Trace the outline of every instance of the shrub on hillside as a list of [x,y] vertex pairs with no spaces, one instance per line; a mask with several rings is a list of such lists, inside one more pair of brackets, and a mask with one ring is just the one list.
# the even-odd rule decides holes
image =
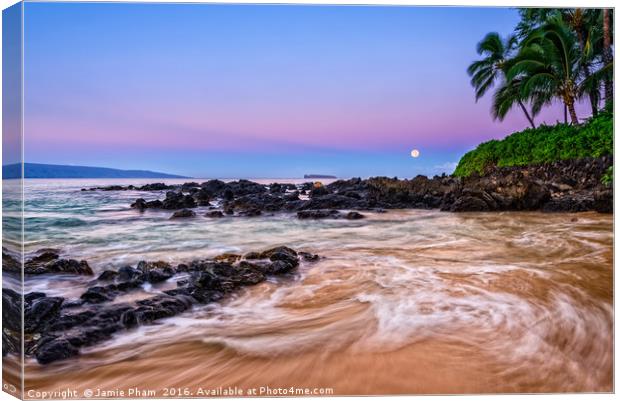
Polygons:
[[495,167],[521,166],[541,164],[560,160],[575,159],[613,154],[613,114],[605,112],[579,126],[564,124],[549,126],[544,125],[511,134],[502,140],[492,140],[481,144],[474,150],[467,153],[462,157],[453,174],[457,176],[465,177],[474,173],[483,174],[488,169]]

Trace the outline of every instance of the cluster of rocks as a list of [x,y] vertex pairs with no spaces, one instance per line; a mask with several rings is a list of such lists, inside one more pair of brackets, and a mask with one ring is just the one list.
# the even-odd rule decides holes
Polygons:
[[159,191],[168,190],[181,189],[183,185],[168,185],[164,183],[150,183],[142,186],[138,186],[130,185],[126,186],[116,185],[103,186],[87,188],[82,188],[81,191],[126,191],[130,190],[141,191]]
[[[407,179],[376,177],[363,180],[359,178],[337,181],[325,186],[306,183],[298,186],[291,184],[274,184],[267,186],[245,180],[226,183],[219,180],[211,180],[201,184],[189,183],[174,191],[167,192],[165,199],[147,201],[141,197],[130,206],[140,210],[151,208],[179,210],[173,217],[191,217],[196,214],[190,210],[201,205],[211,207],[206,217],[223,217],[227,215],[256,216],[264,212],[296,212],[300,218],[328,218],[339,217],[335,211],[342,210],[375,210],[409,208],[438,209],[454,212],[479,211],[511,211],[532,210],[574,212],[594,210],[601,212],[611,212],[613,207],[613,189],[601,183],[601,178],[614,161],[610,155],[598,158],[562,161],[535,166],[496,168],[481,176],[475,175],[464,178],[443,175],[430,178],[423,176]],[[299,198],[301,194],[308,195],[303,199]]]
[[[25,261],[23,271],[27,275],[36,275],[57,273],[64,274],[87,275],[92,275],[93,271],[85,260],[65,259],[60,258],[58,250],[52,249],[42,249],[36,252],[35,256]],[[2,268],[4,272],[20,274],[22,271],[20,259],[16,254],[3,247],[2,252]]]
[[[239,288],[264,282],[268,276],[285,274],[297,268],[301,260],[312,262],[318,260],[319,256],[282,246],[259,252],[253,252],[243,255],[227,253],[212,259],[204,259],[174,266],[165,262],[140,262],[136,267],[126,266],[117,271],[105,270],[78,299],[66,299],[62,297],[49,297],[39,292],[32,292],[25,295],[23,305],[25,342],[24,347],[25,354],[35,356],[39,363],[46,364],[78,355],[81,347],[89,346],[110,338],[112,334],[161,319],[174,316],[188,310],[194,305],[218,301]],[[21,307],[21,294],[3,287],[3,319],[5,326],[3,333],[3,355],[11,352],[20,353]],[[176,288],[162,291],[156,295],[133,302],[111,302],[119,295],[140,289],[147,283],[156,284],[178,275]]]
[[497,168],[482,176],[469,177],[465,179],[447,199],[441,210],[461,211],[541,210],[547,212],[571,212],[594,211],[610,214],[613,210],[613,189],[600,181],[613,162],[613,156],[605,156],[600,158],[592,158],[576,160],[569,160],[534,166]]
[[[298,185],[285,183],[275,183],[268,186],[246,180],[242,180],[225,183],[219,180],[211,180],[195,186],[184,184],[184,189],[166,192],[164,199],[146,200],[140,197],[130,206],[141,211],[150,208],[154,209],[175,210],[171,218],[193,217],[197,215],[192,209],[205,205],[209,208],[204,217],[217,218],[232,216],[251,217],[260,215],[264,212],[276,212],[280,211],[297,212],[300,218],[345,218],[354,219],[364,217],[356,212],[341,215],[338,210],[347,209],[361,209],[372,210],[376,202],[366,199],[362,199],[362,195],[352,192],[341,194],[327,186],[318,185],[310,182]],[[307,199],[299,198],[305,194]]]
[[[265,212],[274,212],[283,210],[292,211],[299,210],[301,205],[304,201],[300,199],[300,195],[312,194],[313,183],[306,183],[299,185],[284,183],[274,183],[268,186],[246,180],[240,180],[226,183],[220,180],[211,180],[201,184],[195,183],[187,183],[172,191],[167,191],[164,198],[147,201],[143,198],[138,198],[130,207],[143,211],[147,209],[153,209],[176,210],[170,217],[175,218],[193,217],[197,215],[192,209],[202,206],[209,207],[209,211],[205,213],[205,217],[216,218],[231,216],[249,217],[258,216]],[[213,202],[220,206],[215,206]]]
[[498,168],[493,169],[484,175],[476,175],[464,178],[448,176],[437,176],[430,179],[424,176],[418,176],[410,180],[380,177],[365,180],[355,179],[344,181],[338,181],[326,186],[326,190],[333,193],[358,198],[362,207],[373,206],[387,209],[394,208],[420,208],[427,209],[438,208],[443,211],[457,212],[518,211],[533,210],[575,212],[595,210],[601,212],[613,212],[613,189],[601,183],[601,179],[613,161],[612,157],[606,156],[599,158],[563,161],[535,166]]
[[366,218],[363,214],[355,211],[351,211],[347,213],[343,213],[337,210],[333,209],[320,209],[318,210],[305,210],[297,212],[297,217],[300,219],[340,219],[342,218],[350,220],[356,220]]

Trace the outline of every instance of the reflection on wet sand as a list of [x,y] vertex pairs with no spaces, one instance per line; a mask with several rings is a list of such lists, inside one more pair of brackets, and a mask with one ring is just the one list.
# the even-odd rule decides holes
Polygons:
[[[146,388],[235,386],[242,387],[330,387],[336,395],[365,394],[606,391],[612,391],[612,241],[612,216],[585,213],[579,215],[528,213],[474,214],[451,214],[434,211],[391,211],[385,214],[371,214],[362,222],[325,221],[301,223],[284,215],[234,222],[234,246],[241,250],[282,243],[320,254],[326,258],[315,264],[302,265],[296,276],[258,284],[220,304],[196,308],[192,312],[115,336],[113,340],[89,349],[78,358],[42,367],[28,360],[26,370],[26,388],[41,390],[66,386],[79,389],[141,386]],[[199,221],[184,224],[185,242],[197,241],[206,223]],[[150,245],[148,258],[152,260],[171,255]],[[105,258],[105,247],[96,257]],[[110,258],[118,251],[109,247]]]

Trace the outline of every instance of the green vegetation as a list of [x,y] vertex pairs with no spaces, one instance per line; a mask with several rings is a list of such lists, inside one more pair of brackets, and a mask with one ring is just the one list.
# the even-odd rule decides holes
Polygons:
[[[564,160],[613,154],[613,54],[611,49],[613,9],[551,9],[529,8],[520,10],[521,19],[513,33],[504,39],[496,32],[488,33],[476,47],[481,59],[473,62],[467,69],[477,100],[493,89],[492,118],[501,121],[516,106],[524,113],[532,128],[512,134],[504,139],[485,142],[463,156],[453,174],[457,176],[468,176],[474,173],[483,174],[488,168],[532,165]],[[535,118],[543,108],[559,100],[564,106],[564,123],[551,126],[542,125],[536,128]],[[575,103],[587,99],[591,110],[591,117],[577,116]],[[602,179],[610,181],[613,177],[613,168]],[[599,111],[603,101],[604,112]]]
[[601,182],[605,185],[610,186],[613,184],[613,166],[610,166],[605,173],[601,178]]
[[475,90],[477,101],[494,87],[492,111],[493,118],[501,121],[513,107],[518,105],[527,118],[531,126],[535,127],[534,119],[541,109],[557,100],[564,104],[564,123],[568,122],[569,114],[571,123],[576,125],[580,122],[575,109],[575,104],[582,99],[588,99],[594,117],[598,114],[601,98],[608,109],[613,99],[613,56],[611,48],[613,11],[608,9],[551,9],[529,8],[520,10],[521,19],[513,34],[504,39],[496,32],[488,33],[478,45],[477,50],[482,58],[472,63],[467,71],[471,78],[471,83]]
[[510,135],[502,140],[493,140],[480,144],[476,149],[465,154],[461,159],[453,174],[457,176],[468,176],[474,173],[483,174],[488,168],[497,167],[522,166],[540,164],[560,160],[575,159],[587,157],[596,157],[613,154],[613,114],[608,112],[601,112],[598,116],[592,118],[582,125],[559,124],[552,126],[543,125],[534,129],[530,128]]

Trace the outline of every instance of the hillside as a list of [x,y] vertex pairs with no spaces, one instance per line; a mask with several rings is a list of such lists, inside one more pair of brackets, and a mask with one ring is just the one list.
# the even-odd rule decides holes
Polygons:
[[[182,176],[144,170],[123,170],[111,168],[80,166],[43,164],[35,163],[24,163],[24,168],[25,178],[188,178]],[[12,164],[3,166],[2,171],[3,179],[13,179],[21,177],[21,164]]]
[[496,167],[528,166],[567,160],[597,157],[613,154],[613,113],[604,112],[580,125],[559,124],[551,126],[544,125],[514,133],[501,140],[492,140],[481,144],[475,149],[465,154],[458,163],[453,175],[460,177],[466,177],[475,173],[482,175]]

